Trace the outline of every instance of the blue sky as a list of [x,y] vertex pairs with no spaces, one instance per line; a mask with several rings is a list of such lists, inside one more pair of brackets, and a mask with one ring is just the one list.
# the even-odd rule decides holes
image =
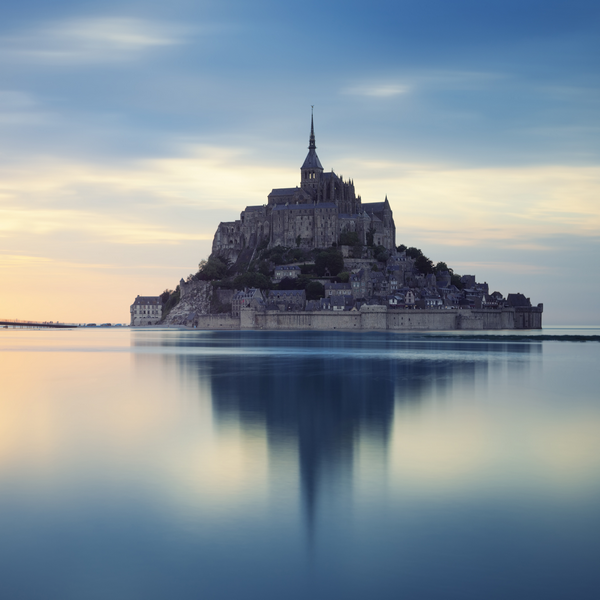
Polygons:
[[154,294],[173,287],[207,256],[218,221],[234,219],[247,204],[264,203],[271,188],[296,185],[308,140],[310,106],[314,104],[318,152],[324,167],[353,179],[365,202],[389,197],[397,225],[397,242],[420,247],[435,261],[444,260],[460,273],[472,273],[504,293],[519,291],[546,305],[546,323],[600,323],[599,285],[593,276],[593,259],[599,256],[600,228],[599,105],[600,5],[591,2],[473,1],[248,3],[228,0],[217,2],[23,2],[2,8],[0,24],[0,317],[127,321],[129,304],[137,294]]

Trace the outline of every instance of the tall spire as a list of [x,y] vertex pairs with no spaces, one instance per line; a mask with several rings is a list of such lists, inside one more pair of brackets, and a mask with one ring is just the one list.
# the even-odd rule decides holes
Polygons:
[[317,178],[315,173],[308,173],[305,171],[318,171],[322,172],[323,168],[316,153],[316,147],[314,129],[313,105],[311,107],[311,130],[309,142],[309,152],[301,168],[303,172],[302,177],[303,182],[308,179],[307,183],[314,184]]
[[313,117],[314,105],[311,105],[311,130],[309,144],[309,150],[313,150],[316,149],[315,139],[314,128],[314,121]]

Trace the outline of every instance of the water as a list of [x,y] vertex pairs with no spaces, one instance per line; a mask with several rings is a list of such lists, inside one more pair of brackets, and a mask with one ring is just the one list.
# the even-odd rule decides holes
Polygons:
[[[413,334],[318,332],[217,332],[138,330],[25,331],[0,330],[0,597],[12,599],[130,599],[333,598],[532,599],[597,598],[600,585],[600,343],[506,338],[476,334]],[[599,335],[600,330],[543,330],[546,335]]]

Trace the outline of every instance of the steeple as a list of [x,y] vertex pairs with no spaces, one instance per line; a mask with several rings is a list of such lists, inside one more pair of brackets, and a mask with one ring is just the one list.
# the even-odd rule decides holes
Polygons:
[[316,190],[320,177],[323,172],[323,168],[317,155],[314,130],[313,106],[311,108],[311,129],[309,141],[309,151],[301,168],[301,188],[308,190]]
[[307,147],[311,150],[316,150],[316,148],[314,130],[313,108],[311,105],[311,130],[309,142],[309,147]]

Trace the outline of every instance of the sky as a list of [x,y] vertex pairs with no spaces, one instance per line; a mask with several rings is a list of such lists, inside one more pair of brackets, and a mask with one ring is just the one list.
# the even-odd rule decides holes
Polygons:
[[544,325],[600,325],[600,287],[596,262],[600,257],[600,3],[584,0],[482,0],[307,1],[295,4],[269,0],[73,1],[25,0],[0,8],[0,318],[129,323],[129,307],[137,295],[157,295],[197,270],[199,261],[208,256],[218,222],[235,220],[246,205],[266,203],[271,188],[298,186],[301,165],[307,153],[311,108],[314,104],[317,151],[324,168],[351,179],[365,203],[389,199],[396,223],[397,243],[420,248],[435,262],[444,261],[459,274],[472,274],[503,294],[519,292],[544,305]]

